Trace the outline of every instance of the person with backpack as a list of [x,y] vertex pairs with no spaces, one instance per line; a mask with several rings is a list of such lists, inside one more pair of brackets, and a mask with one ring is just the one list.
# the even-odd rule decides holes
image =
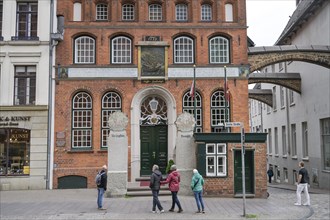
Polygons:
[[97,187],[98,192],[97,201],[97,205],[99,210],[105,210],[107,209],[103,208],[103,198],[104,194],[107,189],[107,166],[105,165],[103,165],[102,170],[96,175],[96,179],[95,179]]
[[267,172],[268,177],[269,181],[269,183],[271,183],[273,175],[274,175],[272,167],[270,167]]
[[164,210],[158,198],[160,187],[161,183],[160,182],[162,179],[162,174],[160,170],[158,165],[153,165],[152,169],[152,173],[150,178],[150,182],[149,186],[152,191],[153,201],[152,209],[152,213],[156,213],[156,205],[161,213],[164,213]]
[[308,172],[304,167],[304,162],[300,160],[299,164],[298,164],[300,169],[298,174],[297,187],[296,193],[297,197],[297,201],[294,205],[300,206],[301,204],[301,195],[302,191],[304,191],[306,199],[306,201],[303,205],[311,206],[310,205],[310,198],[308,190],[309,178]]
[[170,192],[171,190],[172,198],[172,204],[170,210],[169,208],[169,212],[174,212],[175,204],[177,205],[179,209],[178,212],[179,213],[183,212],[180,202],[177,196],[178,190],[179,192],[180,180],[180,175],[178,171],[177,170],[176,165],[172,164],[174,165],[171,165],[169,174],[166,180],[165,181],[161,181],[161,184],[167,184],[168,182],[169,188]]
[[[197,169],[194,169],[191,183],[191,187],[192,191],[193,191],[197,206],[198,210],[196,213],[205,213],[203,200],[202,196],[203,192],[204,179],[203,178],[199,173]],[[201,209],[202,207],[202,211]]]

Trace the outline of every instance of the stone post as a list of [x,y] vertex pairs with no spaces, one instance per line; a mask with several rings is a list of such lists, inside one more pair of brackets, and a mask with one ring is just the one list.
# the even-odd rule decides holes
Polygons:
[[196,145],[194,139],[193,134],[195,123],[194,116],[186,112],[179,115],[175,123],[177,127],[177,134],[175,152],[176,157],[175,162],[178,170],[181,176],[180,189],[180,195],[193,195],[190,185],[192,176],[192,171],[196,166]]
[[110,133],[108,139],[108,177],[107,189],[106,197],[120,196],[124,196],[126,194],[127,190],[128,153],[128,140],[126,132],[126,128],[128,123],[128,117],[123,113],[118,111],[113,113],[109,117],[108,124],[110,129]]

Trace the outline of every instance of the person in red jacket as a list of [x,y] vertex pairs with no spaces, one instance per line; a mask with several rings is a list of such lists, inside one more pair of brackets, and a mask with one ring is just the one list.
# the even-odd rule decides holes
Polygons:
[[169,210],[170,212],[174,212],[175,204],[177,204],[178,208],[179,208],[178,213],[184,212],[182,208],[179,200],[177,194],[179,190],[180,180],[180,175],[178,171],[177,170],[176,165],[172,165],[170,169],[170,173],[165,181],[161,181],[161,184],[169,184],[169,190],[171,191],[172,197],[172,205],[170,209]]

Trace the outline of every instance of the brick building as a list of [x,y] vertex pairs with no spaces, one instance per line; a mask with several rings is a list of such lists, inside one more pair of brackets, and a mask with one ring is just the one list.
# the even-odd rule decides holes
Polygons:
[[[151,166],[156,162],[164,173],[168,159],[175,158],[176,128],[175,121],[182,112],[196,113],[196,137],[202,145],[198,146],[199,155],[196,166],[206,178],[206,193],[213,194],[232,195],[240,193],[234,186],[234,166],[235,152],[240,152],[236,133],[240,128],[232,128],[229,132],[222,126],[225,121],[236,121],[243,122],[247,131],[249,122],[248,105],[248,75],[246,9],[245,1],[211,0],[200,1],[132,0],[106,0],[84,1],[58,0],[57,14],[65,17],[65,38],[57,47],[56,63],[58,67],[55,92],[55,142],[53,178],[54,188],[87,187],[95,187],[94,178],[96,172],[107,160],[107,138],[109,131],[106,120],[113,111],[121,111],[128,116],[129,122],[127,129],[129,154],[128,181],[134,182],[139,178],[150,174]],[[266,195],[266,176],[264,168],[266,165],[264,141],[254,142],[251,137],[246,151],[253,153],[249,156],[251,175],[251,193],[258,197]],[[190,92],[194,75],[196,106]],[[225,98],[225,74],[227,78],[227,98]],[[150,147],[144,149],[146,143]],[[186,155],[193,157],[197,155]]]

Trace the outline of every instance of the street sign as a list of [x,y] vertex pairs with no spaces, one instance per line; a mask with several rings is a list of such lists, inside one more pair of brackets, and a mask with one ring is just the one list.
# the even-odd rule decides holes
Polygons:
[[225,122],[225,127],[238,127],[242,126],[242,123],[240,122]]

